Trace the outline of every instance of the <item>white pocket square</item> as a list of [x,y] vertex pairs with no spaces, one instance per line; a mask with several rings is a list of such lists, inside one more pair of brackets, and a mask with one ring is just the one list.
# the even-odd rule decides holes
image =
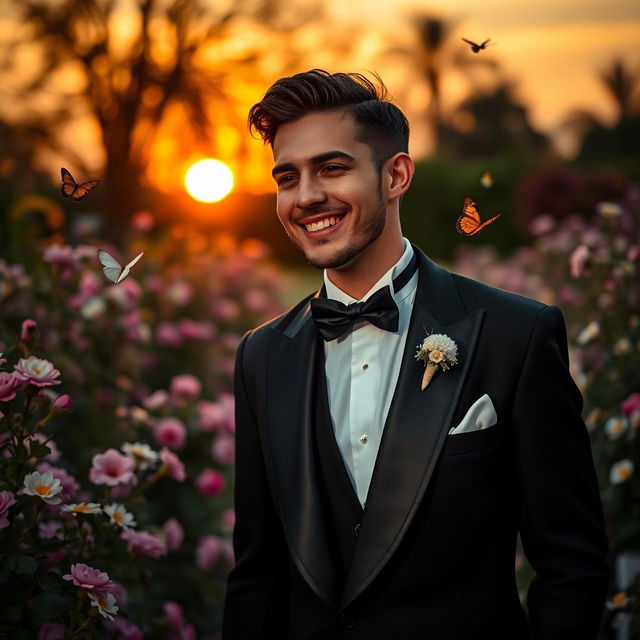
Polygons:
[[449,435],[469,432],[488,428],[497,423],[497,414],[490,398],[486,393],[471,406],[460,423],[449,431]]

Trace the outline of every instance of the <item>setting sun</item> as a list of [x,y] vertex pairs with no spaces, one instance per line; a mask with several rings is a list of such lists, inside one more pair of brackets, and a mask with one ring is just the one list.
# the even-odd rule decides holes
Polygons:
[[231,192],[234,184],[234,177],[230,168],[222,162],[216,159],[210,158],[206,158],[195,163],[189,167],[185,177],[185,186],[190,196],[199,201],[204,202],[216,202],[221,200]]

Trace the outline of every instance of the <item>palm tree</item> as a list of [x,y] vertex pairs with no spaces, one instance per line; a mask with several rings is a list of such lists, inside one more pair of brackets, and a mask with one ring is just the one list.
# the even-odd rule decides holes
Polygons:
[[631,116],[635,106],[632,101],[635,91],[640,85],[640,73],[637,71],[632,71],[622,59],[615,59],[608,68],[600,72],[599,76],[604,86],[608,91],[615,103],[618,111],[618,115],[621,120]]

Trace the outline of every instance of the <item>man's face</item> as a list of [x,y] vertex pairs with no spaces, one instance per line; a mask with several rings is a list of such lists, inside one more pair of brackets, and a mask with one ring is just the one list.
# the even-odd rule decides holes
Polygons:
[[280,126],[273,141],[274,164],[273,175],[278,188],[277,201],[277,214],[291,240],[304,254],[310,264],[317,268],[339,269],[347,265],[384,233],[387,214],[381,191],[380,177],[373,160],[371,148],[366,144],[355,140],[356,128],[353,118],[340,112],[322,112],[309,114],[297,120]]

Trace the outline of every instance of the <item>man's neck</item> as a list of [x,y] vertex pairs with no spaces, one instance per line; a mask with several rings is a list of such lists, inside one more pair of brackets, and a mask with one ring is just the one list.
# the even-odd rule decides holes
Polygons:
[[400,260],[405,250],[405,245],[401,236],[390,246],[375,246],[375,243],[369,246],[346,267],[342,269],[327,269],[326,273],[332,283],[342,291],[356,300],[360,300],[382,276]]

